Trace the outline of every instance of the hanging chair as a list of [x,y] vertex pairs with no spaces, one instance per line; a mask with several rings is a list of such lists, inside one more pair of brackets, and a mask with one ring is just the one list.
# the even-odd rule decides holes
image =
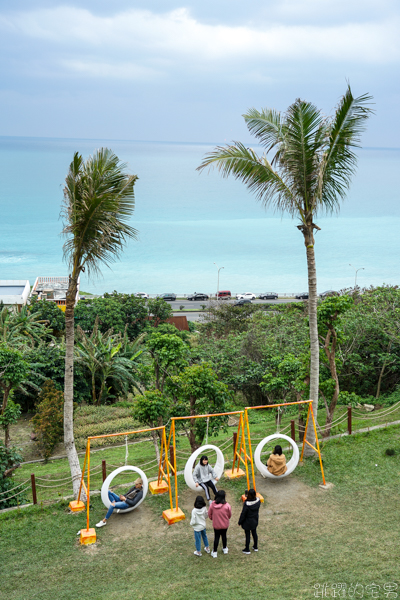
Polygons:
[[[193,465],[196,460],[200,456],[205,453],[206,450],[212,450],[216,452],[217,456],[217,461],[214,467],[213,467],[219,480],[224,470],[224,457],[222,451],[217,447],[213,445],[204,445],[197,449],[190,457],[185,465],[184,474],[185,481],[188,487],[194,491],[198,491],[198,487],[197,489],[193,477]],[[215,480],[212,481],[215,483]]]
[[136,467],[132,466],[123,466],[116,469],[109,474],[103,483],[101,490],[101,498],[103,503],[108,510],[111,504],[110,500],[108,496],[108,491],[114,478],[119,474],[125,471],[132,471],[138,474],[138,476],[142,479],[143,483],[143,496],[139,502],[135,506],[124,509],[120,509],[120,513],[126,513],[131,511],[135,509],[142,503],[146,496],[148,491],[148,481],[147,477],[144,472],[140,469]]
[[[254,459],[256,467],[264,478],[279,479],[288,475],[294,471],[299,461],[299,450],[295,441],[291,438],[282,434],[276,433],[265,438],[259,443],[254,453]],[[291,445],[293,452],[291,459],[287,463],[287,469],[284,474],[277,476],[269,472],[267,466],[262,462],[261,455],[263,449],[265,445],[274,440],[283,440],[287,441]]]

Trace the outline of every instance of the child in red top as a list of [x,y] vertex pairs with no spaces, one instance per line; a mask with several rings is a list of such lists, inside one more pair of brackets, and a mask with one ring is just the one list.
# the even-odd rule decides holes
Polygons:
[[227,531],[232,513],[231,506],[227,502],[225,497],[226,495],[224,490],[219,490],[215,496],[215,500],[211,504],[209,508],[208,515],[213,524],[214,532],[215,536],[214,539],[213,552],[211,552],[211,557],[216,558],[217,556],[217,551],[220,537],[222,539],[223,553],[228,554],[227,539]]

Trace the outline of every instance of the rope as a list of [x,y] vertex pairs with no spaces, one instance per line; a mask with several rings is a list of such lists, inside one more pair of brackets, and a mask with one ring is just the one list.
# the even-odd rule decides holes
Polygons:
[[24,493],[26,490],[30,489],[30,486],[28,486],[22,490],[19,492],[18,492],[12,496],[6,498],[1,500],[1,502],[5,502],[19,495],[20,494]]
[[125,458],[125,466],[127,465],[129,453],[128,450],[128,440],[126,435],[125,437],[125,443],[126,447]]
[[[13,491],[19,487],[22,487],[20,486],[24,485],[30,481],[28,478],[27,480],[19,484],[13,488],[9,490],[3,491],[5,492],[0,492],[0,495],[4,495],[5,494]],[[3,502],[3,500],[0,501]]]
[[46,488],[53,489],[63,487],[65,487],[66,484],[62,483],[54,486],[49,486],[41,484],[37,484],[37,487],[40,488]]

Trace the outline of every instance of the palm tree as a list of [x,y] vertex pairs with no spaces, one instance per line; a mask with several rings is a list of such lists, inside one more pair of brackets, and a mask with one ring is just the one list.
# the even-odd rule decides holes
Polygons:
[[126,332],[113,334],[113,329],[103,333],[98,329],[98,318],[91,334],[87,334],[78,326],[77,330],[78,336],[76,343],[76,360],[83,364],[90,373],[92,385],[92,404],[98,404],[108,396],[107,384],[111,383],[126,396],[131,386],[137,388],[138,384],[135,373],[139,363],[138,359],[143,352],[139,347],[143,341],[144,333],[132,342],[128,338]]
[[86,269],[89,276],[99,273],[101,264],[108,266],[116,259],[129,238],[135,239],[138,232],[128,224],[134,210],[134,185],[138,177],[125,172],[126,167],[111,150],[102,148],[85,161],[79,153],[75,153],[69,169],[64,190],[64,204],[62,212],[64,223],[63,233],[67,238],[63,248],[65,257],[70,267],[69,285],[66,297],[65,326],[66,346],[64,396],[64,442],[72,476],[74,496],[77,497],[81,471],[74,440],[73,423],[74,314],[74,309],[79,276]]
[[41,341],[45,337],[51,334],[51,330],[46,326],[48,321],[41,319],[37,313],[32,314],[25,305],[20,310],[16,307],[9,308],[5,307],[0,310],[0,343],[5,343],[15,348],[19,348],[28,344],[32,346]]
[[[298,229],[303,233],[307,259],[309,298],[308,302],[310,346],[310,397],[313,401],[314,412],[317,413],[319,388],[319,349],[317,319],[317,279],[314,248],[314,230],[320,229],[314,222],[315,217],[322,212],[330,213],[339,209],[339,201],[344,199],[357,165],[357,157],[352,148],[360,147],[360,136],[372,110],[366,106],[372,98],[366,94],[354,99],[349,85],[332,117],[325,117],[319,109],[311,103],[298,99],[290,106],[285,114],[267,108],[260,112],[251,108],[244,116],[248,129],[265,149],[265,153],[260,157],[250,148],[239,142],[223,147],[218,147],[205,157],[198,170],[215,166],[225,178],[231,175],[246,184],[248,188],[265,207],[272,207],[282,213],[287,213],[299,219]],[[314,433],[311,422],[307,434],[308,441],[314,445]],[[271,162],[266,158],[269,152],[274,153]]]

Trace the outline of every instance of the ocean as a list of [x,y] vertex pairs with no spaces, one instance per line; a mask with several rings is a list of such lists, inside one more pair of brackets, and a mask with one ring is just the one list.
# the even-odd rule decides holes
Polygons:
[[[81,290],[99,294],[107,291],[187,294],[196,291],[215,293],[217,286],[217,265],[221,267],[219,288],[234,292],[270,292],[289,293],[307,290],[307,276],[305,250],[302,236],[296,227],[297,221],[265,210],[239,181],[222,178],[216,171],[200,173],[196,171],[204,155],[217,145],[126,141],[0,137],[0,279],[29,279],[32,286],[37,276],[68,275],[68,267],[63,260],[60,211],[65,177],[74,152],[79,150],[85,157],[101,146],[110,147],[139,179],[135,187],[136,206],[132,224],[139,232],[139,241],[130,241],[116,263],[110,269],[103,267],[101,276],[92,281],[82,276]],[[320,217],[316,221],[322,230],[316,234],[316,255],[319,292],[329,289],[339,289],[354,285],[355,273],[350,264],[359,269],[357,283],[361,286],[400,283],[399,260],[400,199],[397,178],[400,166],[400,149],[367,148],[359,151],[359,167],[348,196],[337,215]]]

